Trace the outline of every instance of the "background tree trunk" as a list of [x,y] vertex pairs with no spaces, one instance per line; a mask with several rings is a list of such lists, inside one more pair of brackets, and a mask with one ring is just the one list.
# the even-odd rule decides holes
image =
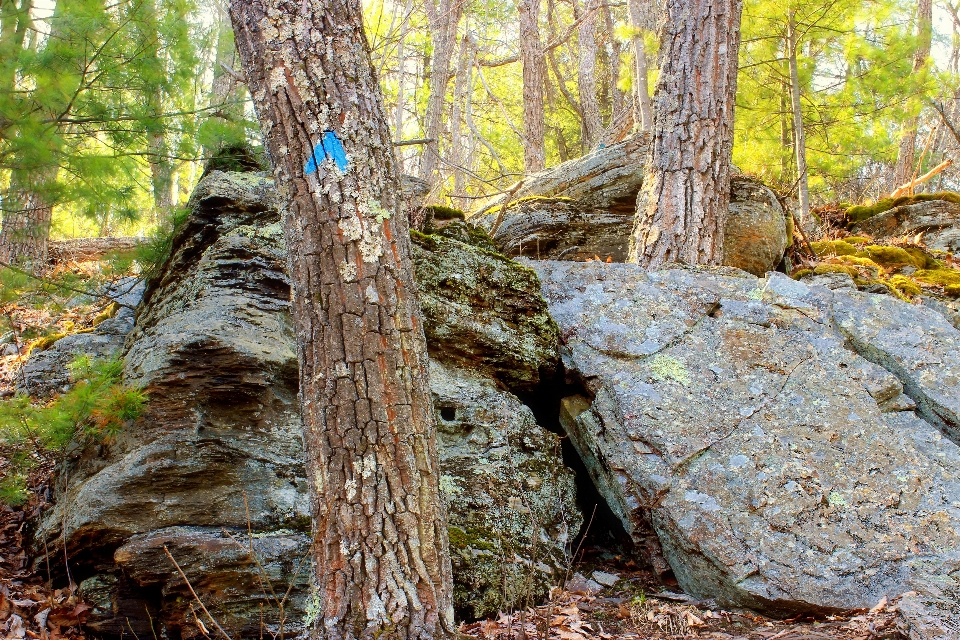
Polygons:
[[592,150],[599,140],[603,133],[603,128],[598,101],[595,75],[596,71],[597,49],[595,35],[598,0],[587,0],[584,8],[585,16],[578,29],[579,62],[578,77],[578,87],[583,115],[584,145],[586,151]]
[[796,160],[799,202],[801,220],[808,221],[810,209],[809,180],[806,153],[806,136],[802,116],[801,93],[797,55],[797,47],[795,15],[791,12],[788,17],[786,42],[791,88],[791,100],[793,120],[795,154]]
[[628,0],[628,7],[631,25],[635,31],[631,39],[634,51],[634,60],[635,64],[633,84],[634,108],[634,122],[643,131],[650,131],[653,125],[653,119],[648,80],[648,63],[642,30],[648,28],[648,22],[645,18],[642,4],[643,0]]
[[426,369],[427,353],[411,267],[408,227],[384,109],[363,30],[361,7],[357,0],[232,0],[231,11],[240,56],[271,155],[285,213],[283,227],[290,258],[307,471],[311,484],[314,531],[314,568],[320,613],[312,631],[320,638],[402,638],[407,640],[446,637],[453,635],[452,583],[444,506],[440,498],[437,447]]
[[524,149],[524,170],[527,174],[543,170],[545,166],[545,143],[544,86],[546,73],[545,60],[539,33],[540,0],[520,0],[518,7],[520,27],[520,44],[523,79]]
[[[450,162],[453,166],[454,182],[453,197],[461,197],[465,194],[465,170],[469,170],[470,155],[467,150],[469,145],[465,144],[465,130],[470,131],[465,125],[469,116],[468,112],[471,107],[471,96],[474,82],[473,71],[475,65],[476,43],[473,33],[466,33],[462,39],[454,89],[454,97],[451,114],[451,141]],[[463,206],[461,198],[459,206]]]
[[49,184],[55,180],[57,168],[44,168],[36,175],[28,176],[24,171],[14,171],[5,197],[2,201],[3,220],[0,229],[0,260],[9,263],[32,264],[38,266],[46,263],[48,255],[48,242],[52,217],[53,206],[45,195]]
[[[906,183],[910,182],[915,170],[915,158],[918,116],[913,114],[904,122],[897,161],[894,173],[894,189]],[[918,0],[917,9],[917,25],[918,47],[915,53],[913,69],[914,73],[918,73],[924,68],[930,53],[932,41],[932,0]]]
[[464,0],[439,0],[435,5],[433,0],[427,0],[426,7],[433,47],[430,65],[429,95],[425,120],[425,137],[433,141],[424,146],[420,170],[420,177],[432,185],[437,181],[436,172],[440,157],[440,140],[447,87],[450,80],[450,66],[456,41],[457,30],[463,12]]
[[655,99],[653,140],[649,168],[638,203],[637,220],[631,245],[630,259],[648,267],[655,267],[671,261],[682,261],[691,264],[720,264],[723,258],[723,231],[728,205],[742,0],[667,0],[665,21],[661,34],[660,76]]

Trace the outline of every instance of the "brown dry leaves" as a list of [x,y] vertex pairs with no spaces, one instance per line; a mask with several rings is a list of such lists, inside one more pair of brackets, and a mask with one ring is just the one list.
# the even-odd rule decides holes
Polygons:
[[808,617],[783,620],[775,620],[743,611],[728,611],[707,607],[703,603],[670,601],[653,597],[643,598],[621,594],[599,597],[554,590],[551,601],[544,605],[508,615],[502,612],[496,620],[484,620],[461,626],[460,632],[473,638],[516,640],[673,640],[692,638],[719,640],[815,640],[830,639],[859,640],[898,639],[896,603],[883,601],[870,611],[856,611],[843,615],[814,618]]

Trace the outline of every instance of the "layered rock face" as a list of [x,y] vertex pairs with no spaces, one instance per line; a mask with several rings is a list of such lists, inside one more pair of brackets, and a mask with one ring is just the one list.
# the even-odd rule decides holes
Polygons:
[[[72,575],[96,607],[88,626],[104,635],[200,637],[202,614],[173,560],[219,622],[235,636],[258,637],[263,633],[302,636],[312,597],[309,590],[310,519],[297,400],[298,375],[284,249],[272,181],[261,175],[211,172],[193,193],[190,218],[174,238],[172,255],[146,291],[134,330],[127,339],[126,382],[143,386],[150,399],[145,414],[108,444],[78,443],[63,470],[58,501],[39,526],[35,547],[61,559],[65,537]],[[423,237],[413,255],[417,271],[428,275],[421,280],[432,359],[431,384],[437,409],[443,488],[449,503],[451,540],[457,567],[457,605],[465,615],[486,615],[505,605],[502,599],[541,593],[559,580],[567,543],[580,528],[572,473],[559,460],[559,438],[538,425],[532,413],[508,389],[531,390],[557,367],[557,333],[531,270],[454,239]]]
[[[623,141],[530,177],[514,186],[509,193],[492,199],[470,218],[471,222],[490,232],[498,248],[510,257],[525,256],[533,259],[583,261],[597,257],[614,262],[626,261],[636,215],[637,197],[642,185],[649,141],[642,135],[634,135]],[[725,264],[760,275],[777,267],[786,250],[788,241],[786,215],[775,194],[755,179],[734,175],[731,185],[731,200],[725,230]]]
[[851,230],[855,234],[868,235],[879,241],[905,237],[913,238],[920,235],[924,244],[930,249],[960,253],[960,204],[944,200],[930,200],[893,208],[854,225]]
[[960,396],[960,333],[939,313],[885,296],[806,285],[774,273],[764,280],[730,269],[677,269],[647,273],[632,265],[531,262],[541,279],[545,297],[566,341],[561,354],[569,377],[583,384],[583,393],[563,399],[562,421],[598,487],[628,531],[650,519],[682,588],[697,596],[782,614],[873,606],[882,597],[918,591],[917,625],[926,614],[958,634],[955,619],[931,614],[959,590],[956,561],[960,555],[960,448],[943,433],[956,434]]

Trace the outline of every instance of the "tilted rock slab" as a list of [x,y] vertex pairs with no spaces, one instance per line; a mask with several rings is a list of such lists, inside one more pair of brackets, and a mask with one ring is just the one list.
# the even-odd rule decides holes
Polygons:
[[960,252],[960,204],[942,200],[934,200],[896,207],[852,226],[851,232],[857,235],[864,234],[872,237],[878,241],[900,238],[906,236],[913,238],[920,233],[923,244],[929,249],[949,251],[955,253]]
[[[626,262],[636,216],[637,197],[643,182],[649,141],[645,135],[637,134],[620,142],[526,178],[509,189],[507,193],[487,200],[469,221],[491,233],[496,246],[508,257],[524,256],[538,260],[561,260],[582,261],[596,256],[616,262]],[[754,179],[738,175],[732,177],[730,204],[725,229],[725,264],[760,275],[777,267],[788,245],[786,214],[773,191]]]
[[[264,633],[300,637],[314,597],[310,592],[310,513],[297,400],[298,376],[284,248],[272,181],[260,174],[212,172],[198,186],[190,203],[192,214],[173,239],[174,252],[146,290],[134,330],[127,338],[125,380],[143,386],[149,398],[145,413],[110,443],[77,442],[61,470],[56,506],[45,515],[35,536],[35,551],[48,553],[53,567],[62,567],[64,536],[72,575],[82,594],[96,606],[87,625],[98,634],[193,638],[203,636],[195,616],[203,616],[170,557],[176,560],[214,617],[235,637],[259,637]],[[507,605],[502,600],[545,590],[559,582],[565,544],[579,529],[582,519],[576,508],[573,475],[560,461],[558,437],[538,425],[531,411],[507,389],[530,389],[558,364],[558,336],[532,270],[455,240],[428,237],[413,252],[416,269],[428,275],[420,284],[432,310],[426,314],[426,332],[431,338],[431,384],[437,415],[444,492],[448,500],[458,608],[463,615],[488,615]],[[290,589],[281,618],[278,603]],[[444,287],[440,280],[453,278],[458,286]]]
[[[807,286],[775,273],[762,280],[732,269],[677,269],[646,273],[633,265],[546,262],[530,264],[542,278],[544,295],[564,337],[562,356],[570,379],[582,382],[584,393],[564,399],[562,420],[596,484],[629,532],[650,519],[681,587],[699,597],[781,614],[866,607],[904,592],[957,589],[954,565],[960,546],[960,449],[937,428],[953,423],[960,388],[960,333],[936,312],[877,295]],[[905,391],[920,411],[890,411],[889,401]]]

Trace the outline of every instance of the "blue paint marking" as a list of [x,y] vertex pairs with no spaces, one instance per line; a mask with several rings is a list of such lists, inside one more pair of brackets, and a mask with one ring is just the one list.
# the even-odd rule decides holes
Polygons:
[[334,131],[326,131],[321,140],[315,147],[304,168],[305,175],[309,175],[317,171],[318,167],[318,162],[331,157],[341,173],[345,172],[348,166],[348,162],[344,147]]

